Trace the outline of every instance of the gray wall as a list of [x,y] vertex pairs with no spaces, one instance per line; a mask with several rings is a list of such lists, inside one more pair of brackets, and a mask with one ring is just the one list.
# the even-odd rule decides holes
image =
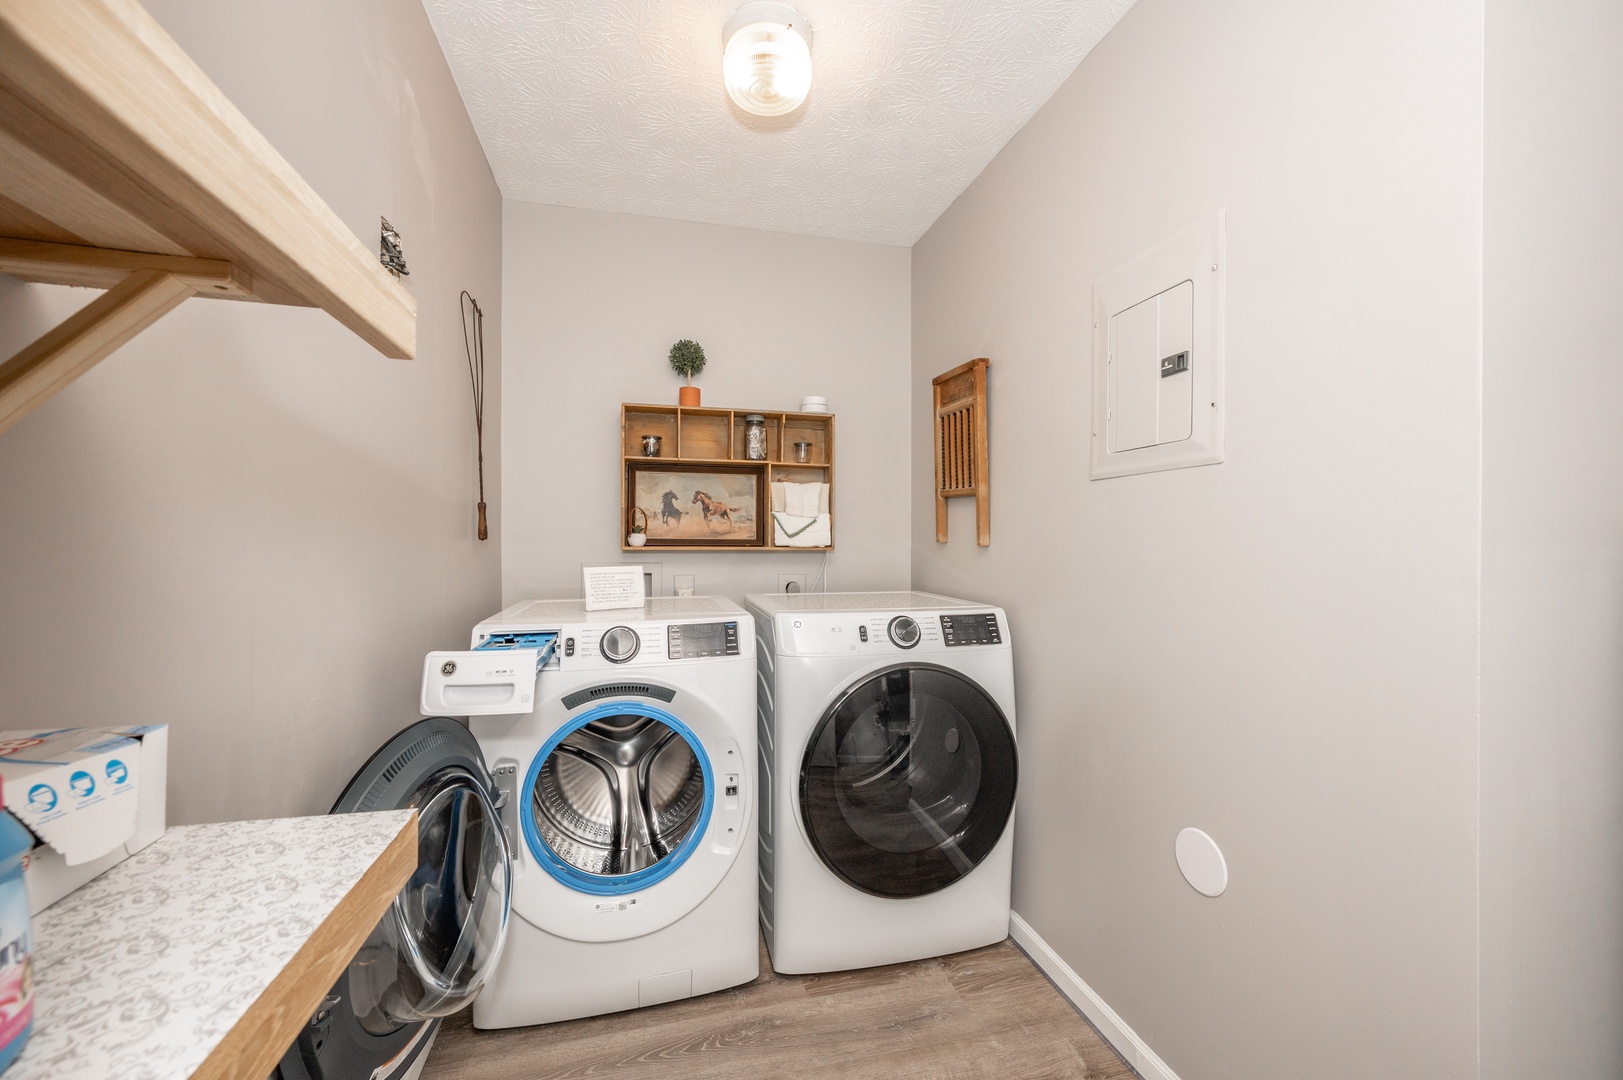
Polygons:
[[[473,536],[474,442],[456,296],[467,287],[489,311],[491,465],[499,451],[500,197],[422,7],[388,0],[307,0],[266,5],[150,0],[150,11],[368,246],[384,214],[403,231],[420,315],[418,360],[387,361],[321,311],[190,300],[0,438],[0,727],[166,721],[172,725],[170,815],[179,822],[324,812],[350,774],[387,735],[414,717],[422,652],[463,642],[470,623],[498,602],[498,539],[480,546]],[[0,280],[0,354],[8,355],[94,293]]]
[[[1289,0],[1141,0],[914,249],[914,578],[916,586],[1007,605],[1016,638],[1023,770],[1014,885],[1016,909],[1185,1080],[1473,1076],[1476,1071],[1476,911],[1481,5],[1467,1],[1303,4]],[[1086,464],[1091,281],[1221,206],[1228,208],[1227,461],[1217,466],[1089,482]],[[992,547],[975,548],[970,501],[953,503],[950,544],[935,544],[930,489],[929,377],[975,355],[991,356]],[[1173,838],[1187,824],[1206,829],[1227,853],[1232,883],[1220,899],[1201,898],[1178,875]]]
[[667,594],[677,573],[694,573],[698,592],[732,596],[776,589],[778,573],[807,573],[813,582],[824,567],[822,554],[644,552],[620,552],[620,402],[675,403],[681,381],[667,366],[669,345],[685,336],[703,344],[709,364],[696,381],[706,406],[795,410],[805,394],[825,395],[836,418],[835,541],[825,572],[829,589],[899,588],[909,581],[909,250],[902,248],[509,201],[504,216],[505,391],[503,592],[505,599],[580,596],[582,564],[658,563]]
[[1623,392],[1623,269],[1623,5],[1583,1],[1488,0],[1487,11],[1485,236],[1482,803],[1482,1076],[1504,1080],[1552,1072],[1576,1078],[1623,1077],[1623,486],[1623,426],[1616,414]]

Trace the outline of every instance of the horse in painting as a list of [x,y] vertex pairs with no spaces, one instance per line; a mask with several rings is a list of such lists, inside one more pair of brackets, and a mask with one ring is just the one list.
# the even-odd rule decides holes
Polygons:
[[703,491],[695,491],[692,503],[700,506],[706,525],[714,518],[719,518],[730,525],[735,524],[734,515],[738,512],[736,508],[715,499]]
[[662,524],[669,525],[673,522],[678,526],[684,513],[678,506],[678,495],[673,491],[666,491],[662,496],[662,502],[660,513]]

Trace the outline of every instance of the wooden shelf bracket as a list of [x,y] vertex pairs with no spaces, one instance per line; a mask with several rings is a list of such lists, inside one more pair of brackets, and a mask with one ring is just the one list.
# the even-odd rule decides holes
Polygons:
[[195,293],[191,284],[166,270],[148,269],[129,274],[125,279],[0,366],[0,433],[7,429],[61,389]]
[[948,538],[947,498],[974,497],[976,504],[977,538],[978,546],[990,545],[990,486],[987,393],[988,358],[977,358],[938,376],[932,381],[935,422],[935,498],[937,543],[945,543]]
[[137,270],[164,270],[185,282],[199,295],[225,299],[254,300],[253,283],[249,275],[228,261],[16,239],[0,237],[0,271],[25,281],[105,289],[112,289]]

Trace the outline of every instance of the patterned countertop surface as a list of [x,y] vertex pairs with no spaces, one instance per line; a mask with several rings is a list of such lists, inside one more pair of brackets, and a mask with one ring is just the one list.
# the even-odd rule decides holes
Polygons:
[[34,920],[35,1024],[32,1037],[4,1080],[180,1080],[190,1076],[404,827],[411,811],[172,827],[152,845],[38,915]]

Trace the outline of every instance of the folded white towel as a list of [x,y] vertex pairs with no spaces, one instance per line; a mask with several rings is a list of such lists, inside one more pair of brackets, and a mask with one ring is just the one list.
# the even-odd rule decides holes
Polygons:
[[800,547],[825,547],[831,545],[831,515],[800,516],[774,511],[772,515],[774,526],[774,542],[777,546]]
[[784,485],[784,505],[783,510],[786,514],[797,517],[815,517],[827,510],[820,505],[823,485],[819,483],[786,483]]
[[[809,505],[802,505],[801,509],[807,512],[796,516],[811,516],[815,514],[825,514],[830,512],[829,499],[829,486],[825,484],[804,485],[802,486],[818,488],[818,498],[816,510],[812,510]],[[786,489],[797,485],[778,481],[771,484],[771,510],[781,512],[789,512],[786,502]]]

